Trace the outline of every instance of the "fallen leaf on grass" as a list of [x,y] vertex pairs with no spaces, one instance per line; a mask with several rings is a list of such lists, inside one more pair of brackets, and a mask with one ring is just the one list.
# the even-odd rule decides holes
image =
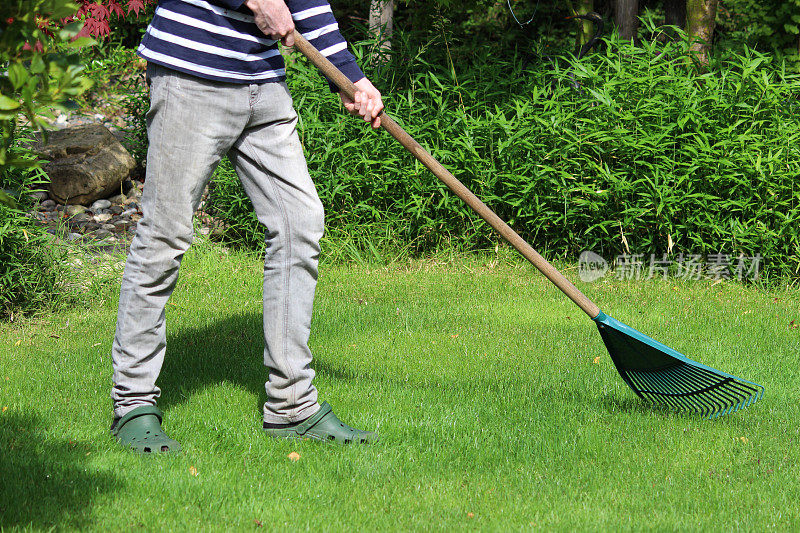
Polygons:
[[19,346],[21,343],[21,339],[19,340],[17,340],[15,344],[15,346]]
[[743,437],[739,437],[739,439],[743,444],[747,444],[748,443],[748,439],[746,437],[742,436]]
[[255,523],[256,527],[263,527],[263,523],[260,521],[256,519],[254,519],[253,522]]
[[101,345],[102,344],[98,342],[98,343],[93,344],[92,347],[96,347]]
[[60,339],[60,336],[58,335],[52,334],[48,336],[55,339]]
[[451,335],[451,338],[456,338],[460,335],[458,334],[455,334]]
[[189,471],[189,473],[193,476],[198,476],[198,472],[195,466],[190,466]]
[[5,405],[2,409],[2,412],[5,413],[8,409],[7,405],[6,407]]
[[795,324],[795,320],[792,320],[789,325],[789,329],[791,330],[796,329],[798,328],[798,324]]
[[594,364],[599,364],[599,362],[601,358],[602,357],[598,356],[594,358],[593,361]]
[[291,452],[291,453],[287,455],[288,459],[293,462],[295,462],[299,461],[300,457],[301,457],[299,453],[295,452]]
[[467,515],[468,518],[472,518],[474,517],[474,513],[470,512],[468,512]]

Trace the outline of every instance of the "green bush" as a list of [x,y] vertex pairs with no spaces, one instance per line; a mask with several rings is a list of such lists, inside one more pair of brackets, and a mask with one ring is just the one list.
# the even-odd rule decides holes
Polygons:
[[[799,79],[766,56],[746,48],[719,61],[707,72],[697,71],[686,59],[687,43],[681,40],[663,45],[654,43],[637,47],[612,41],[605,50],[567,68],[568,61],[543,61],[522,72],[519,57],[507,60],[478,51],[471,59],[443,67],[426,63],[422,56],[383,67],[396,75],[379,80],[391,114],[425,147],[532,244],[552,257],[574,258],[581,250],[591,249],[608,257],[623,253],[763,255],[769,276],[797,277],[800,270],[800,168]],[[289,79],[301,119],[301,134],[313,177],[326,207],[327,230],[336,236],[378,238],[379,247],[391,239],[419,254],[454,244],[471,249],[493,246],[497,239],[489,228],[385,133],[370,132],[357,120],[344,120],[336,96],[327,94],[314,69],[301,60],[290,65]],[[249,245],[259,245],[261,234],[247,200],[231,171],[219,173],[211,202]],[[582,88],[571,87],[572,74]]]
[[42,177],[36,169],[20,170],[12,171],[7,171],[5,177],[0,180],[0,185],[11,188],[19,193],[16,208],[0,202],[0,319],[4,319],[16,312],[28,312],[44,307],[51,306],[60,299],[59,294],[64,272],[63,255],[53,242],[53,237],[48,234],[24,212],[31,208],[31,201],[28,193],[35,189]]
[[29,311],[58,300],[59,280],[62,272],[49,236],[26,215],[25,211],[31,208],[30,192],[35,183],[45,178],[37,169],[38,161],[20,139],[33,133],[32,128],[43,131],[47,125],[45,118],[53,117],[54,108],[65,110],[75,106],[71,99],[87,89],[90,84],[83,76],[78,50],[94,43],[90,38],[76,38],[81,24],[74,23],[60,28],[55,22],[75,13],[78,5],[65,0],[8,0],[0,3],[0,319],[16,311]]
[[719,46],[728,46],[737,42],[746,42],[751,46],[774,51],[791,63],[796,70],[800,70],[800,0],[725,0],[719,12],[717,33],[720,35]]

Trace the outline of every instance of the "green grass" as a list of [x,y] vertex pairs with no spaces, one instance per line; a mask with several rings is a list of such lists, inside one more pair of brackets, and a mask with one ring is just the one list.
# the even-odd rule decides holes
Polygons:
[[[185,446],[180,456],[141,457],[118,448],[106,432],[111,420],[109,355],[115,322],[116,284],[106,284],[92,297],[91,306],[0,325],[0,527],[9,529],[222,530],[251,528],[329,530],[463,529],[498,530],[796,530],[800,527],[797,406],[800,387],[800,331],[789,324],[800,319],[800,300],[796,292],[767,293],[733,284],[609,281],[580,285],[605,311],[695,359],[767,386],[765,399],[748,409],[714,421],[646,408],[620,380],[592,323],[532,268],[516,262],[464,258],[443,262],[430,260],[380,266],[326,265],[321,274],[312,337],[318,389],[347,423],[381,432],[380,445],[345,448],[268,440],[260,431],[260,405],[264,402],[259,260],[209,247],[187,254],[179,286],[168,308],[169,351],[160,381],[166,429]],[[302,456],[297,463],[286,458],[294,450]]]

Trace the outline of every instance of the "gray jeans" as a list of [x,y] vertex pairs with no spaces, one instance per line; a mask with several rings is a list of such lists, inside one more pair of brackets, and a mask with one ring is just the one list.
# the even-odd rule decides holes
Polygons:
[[297,116],[285,83],[238,85],[205,80],[152,64],[148,66],[151,102],[147,118],[149,144],[146,181],[141,201],[143,214],[130,248],[122,281],[116,331],[112,352],[114,413],[118,418],[137,406],[155,404],[161,392],[156,385],[166,351],[165,306],[175,286],[180,263],[193,238],[192,218],[215,167],[227,152],[261,223],[266,227],[266,250],[263,291],[264,361],[269,373],[266,384],[267,400],[264,406],[264,421],[282,424],[305,419],[319,410],[308,342],[316,282],[320,239],[323,232],[323,208],[310,177],[296,130]]

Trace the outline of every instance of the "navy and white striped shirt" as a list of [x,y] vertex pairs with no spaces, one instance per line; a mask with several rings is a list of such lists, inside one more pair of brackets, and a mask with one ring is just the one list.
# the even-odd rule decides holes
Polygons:
[[[255,24],[253,13],[243,5],[244,0],[159,0],[155,14],[138,49],[139,55],[148,61],[204,78],[235,83],[259,83],[285,80],[285,64],[275,41],[263,34]],[[330,6],[326,0],[286,0],[297,30],[351,80],[356,81],[364,77],[339,30]]]

